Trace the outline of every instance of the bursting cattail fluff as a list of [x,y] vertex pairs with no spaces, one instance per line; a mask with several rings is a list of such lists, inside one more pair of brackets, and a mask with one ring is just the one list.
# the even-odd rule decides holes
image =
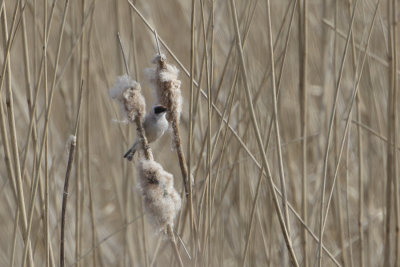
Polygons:
[[145,208],[150,220],[157,230],[165,231],[167,225],[173,226],[173,221],[181,207],[181,198],[173,186],[173,175],[165,171],[160,164],[152,160],[141,160],[138,167],[139,179],[139,187],[143,195]]
[[163,55],[157,55],[152,62],[158,66],[154,69],[147,69],[146,72],[151,83],[154,88],[157,100],[162,105],[168,108],[168,112],[166,117],[169,122],[171,122],[174,120],[179,121],[182,110],[183,101],[181,93],[181,81],[177,79],[179,71],[174,65],[166,64],[166,57]]
[[145,114],[146,106],[144,98],[141,92],[141,88],[140,84],[133,80],[127,75],[123,75],[118,78],[113,88],[110,89],[109,93],[111,98],[115,99],[119,102],[121,106],[121,110],[124,116],[128,121],[133,122],[135,121],[135,118],[143,118]]

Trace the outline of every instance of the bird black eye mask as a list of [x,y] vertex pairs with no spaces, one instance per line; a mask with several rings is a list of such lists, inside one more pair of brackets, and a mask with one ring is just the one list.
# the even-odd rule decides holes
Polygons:
[[155,109],[154,110],[155,114],[159,114],[168,111],[166,110],[168,109],[163,106],[157,106],[153,108]]

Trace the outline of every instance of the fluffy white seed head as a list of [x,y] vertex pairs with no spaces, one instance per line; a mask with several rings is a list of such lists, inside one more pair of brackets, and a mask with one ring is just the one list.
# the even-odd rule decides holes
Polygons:
[[181,81],[177,79],[179,71],[174,65],[166,64],[166,57],[163,55],[157,55],[152,62],[158,65],[153,69],[146,69],[146,73],[154,89],[155,93],[158,103],[167,107],[168,109],[167,118],[170,122],[175,119],[179,121],[182,110],[183,100],[180,87],[181,87]]
[[151,222],[158,231],[165,231],[167,225],[173,226],[173,221],[181,207],[181,199],[179,195],[173,187],[173,175],[165,171],[160,164],[152,160],[141,160],[138,166],[139,180],[139,186],[144,198],[144,205]]
[[179,71],[177,67],[173,65],[167,64],[166,63],[166,68],[162,71],[160,73],[160,78],[162,82],[164,82],[172,80],[177,80],[178,78]]
[[140,84],[133,80],[127,75],[122,76],[118,77],[113,88],[110,89],[109,93],[111,98],[116,100],[120,103],[123,116],[131,122],[134,122],[135,118],[138,117],[144,118],[146,107],[145,103],[145,99],[141,93],[141,88]]

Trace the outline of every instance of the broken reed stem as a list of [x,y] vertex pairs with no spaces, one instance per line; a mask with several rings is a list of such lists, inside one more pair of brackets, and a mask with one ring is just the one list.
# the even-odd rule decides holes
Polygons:
[[83,81],[82,81],[80,90],[79,103],[76,120],[75,122],[74,133],[71,140],[68,160],[66,174],[64,183],[63,198],[62,204],[61,221],[61,227],[60,250],[60,267],[64,267],[65,261],[65,245],[64,247],[65,241],[65,224],[66,208],[68,197],[68,191],[70,174],[72,169],[72,165],[74,158],[76,145],[77,133],[79,122],[79,117],[82,100],[83,85]]
[[74,153],[76,145],[76,136],[71,137],[73,138],[70,145],[68,163],[67,165],[67,169],[64,183],[63,198],[62,206],[61,219],[61,229],[60,250],[60,267],[64,267],[65,261],[65,255],[64,257],[65,247],[64,245],[65,241],[65,235],[64,237],[65,229],[65,218],[67,201],[68,197],[68,193],[69,179],[72,167],[72,165],[74,157]]

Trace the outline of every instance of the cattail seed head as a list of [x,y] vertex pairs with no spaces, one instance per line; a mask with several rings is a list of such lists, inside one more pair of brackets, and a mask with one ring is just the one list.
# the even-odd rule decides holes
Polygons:
[[159,103],[167,107],[168,108],[167,119],[170,123],[174,120],[179,121],[180,117],[182,111],[183,101],[181,93],[181,81],[177,79],[179,71],[174,65],[166,64],[166,57],[163,55],[157,55],[152,62],[158,66],[154,69],[147,69],[146,72],[153,87],[155,91],[156,97]]
[[139,186],[144,198],[144,205],[150,220],[157,230],[165,231],[167,225],[173,226],[173,221],[181,207],[181,198],[173,186],[173,175],[165,171],[160,164],[152,160],[141,160],[138,167],[139,179]]
[[127,75],[123,75],[118,78],[113,88],[111,88],[109,92],[112,99],[116,99],[121,105],[121,110],[124,116],[129,121],[133,123],[135,120],[135,118],[143,118],[145,114],[146,107],[145,100],[141,92],[141,88],[140,84],[133,80]]

